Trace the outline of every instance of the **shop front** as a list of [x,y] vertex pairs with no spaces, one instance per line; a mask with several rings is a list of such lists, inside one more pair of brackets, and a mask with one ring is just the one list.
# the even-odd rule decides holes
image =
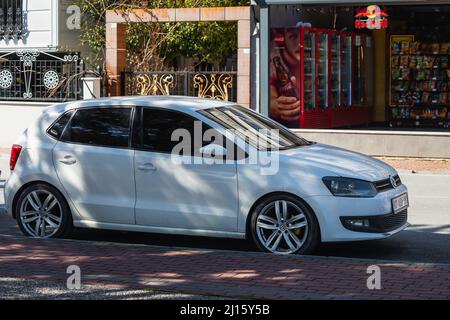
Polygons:
[[450,1],[431,2],[427,1],[376,1],[372,2],[358,1],[306,1],[268,0],[260,4],[260,90],[261,94],[260,109],[265,114],[289,127],[305,129],[358,128],[373,126],[384,128],[411,128],[448,130],[450,118]]

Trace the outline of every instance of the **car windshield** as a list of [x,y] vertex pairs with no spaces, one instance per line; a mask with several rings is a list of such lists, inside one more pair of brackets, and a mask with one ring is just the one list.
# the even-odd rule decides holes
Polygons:
[[219,107],[197,111],[198,112],[221,125],[226,129],[231,131],[247,143],[261,151],[269,151],[284,150],[312,144],[312,143],[298,136],[286,128],[274,121],[262,116],[255,112],[241,106],[227,106],[225,107]]

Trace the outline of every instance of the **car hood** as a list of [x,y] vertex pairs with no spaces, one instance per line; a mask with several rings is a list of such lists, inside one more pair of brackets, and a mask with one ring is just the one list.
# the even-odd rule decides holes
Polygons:
[[281,151],[280,157],[282,162],[289,162],[296,166],[298,165],[305,169],[317,171],[324,175],[331,174],[346,177],[361,179],[374,182],[389,178],[391,176],[397,174],[396,170],[387,164],[379,160],[365,155],[329,145],[321,144],[315,144],[307,146],[301,147]]

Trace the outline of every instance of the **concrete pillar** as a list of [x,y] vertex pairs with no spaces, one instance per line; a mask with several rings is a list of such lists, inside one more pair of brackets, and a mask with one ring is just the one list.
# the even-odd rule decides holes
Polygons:
[[269,50],[270,28],[269,11],[269,7],[264,1],[260,1],[260,52],[259,56],[260,62],[260,71],[259,80],[260,86],[260,113],[267,116],[269,115],[269,101],[270,97],[269,88],[269,80],[270,76],[269,67]]
[[126,66],[126,25],[122,23],[107,23],[106,26],[106,66],[105,66],[108,78],[107,89],[107,96],[116,96],[120,95],[120,86],[121,72],[125,70]]
[[260,90],[259,85],[260,79],[259,74],[260,68],[259,53],[260,51],[259,46],[260,42],[259,23],[260,19],[259,14],[259,7],[255,0],[251,0],[251,6],[252,10],[251,15],[251,60],[250,92],[251,96],[250,101],[252,109],[260,113]]
[[83,98],[84,100],[91,99],[97,99],[101,97],[101,78],[97,77],[85,77],[81,78],[83,85]]
[[238,104],[248,107],[250,107],[250,78],[251,60],[250,62],[251,54],[250,46],[251,38],[251,31],[250,16],[247,20],[238,20],[238,59],[237,82],[238,86],[237,91],[237,100]]

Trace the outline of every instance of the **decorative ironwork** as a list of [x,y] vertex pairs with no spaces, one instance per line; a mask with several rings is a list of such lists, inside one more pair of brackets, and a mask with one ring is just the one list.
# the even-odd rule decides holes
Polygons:
[[226,73],[220,74],[210,73],[212,74],[200,74],[202,73],[194,75],[194,88],[196,88],[198,92],[198,97],[229,101],[228,89],[231,89],[233,86],[233,79],[231,75]]
[[170,74],[142,74],[137,76],[136,80],[137,84],[138,95],[170,95],[170,89],[174,87],[174,76]]
[[237,74],[233,71],[207,71],[203,72],[179,71],[153,71],[148,72],[122,72],[122,95],[181,95],[215,99],[229,101],[236,101],[236,86]]
[[0,0],[0,39],[9,40],[18,40],[23,38],[24,31],[23,0]]
[[29,100],[62,101],[79,99],[81,95],[80,80],[82,73],[83,64],[78,62],[78,56],[69,54],[49,53],[33,49],[22,49],[15,52],[11,52],[0,55],[0,99],[13,100],[20,100],[24,99]]
[[55,89],[59,84],[59,77],[56,71],[52,70],[48,70],[44,75],[44,84],[47,89],[52,90],[50,89]]
[[0,73],[0,87],[4,89],[10,88],[13,80],[11,72],[8,70],[1,70]]

